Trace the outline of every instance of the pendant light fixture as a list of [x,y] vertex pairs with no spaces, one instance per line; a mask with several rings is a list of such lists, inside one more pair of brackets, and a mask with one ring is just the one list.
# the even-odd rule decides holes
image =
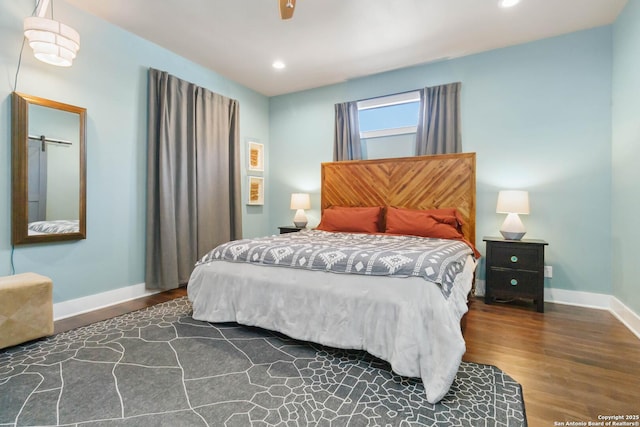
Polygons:
[[67,67],[71,66],[74,59],[80,46],[80,37],[77,31],[70,27],[60,22],[53,19],[49,19],[44,17],[46,13],[50,0],[40,0],[36,11],[36,15],[28,17],[24,19],[24,34],[34,52],[34,56],[41,61],[50,64],[58,66]]

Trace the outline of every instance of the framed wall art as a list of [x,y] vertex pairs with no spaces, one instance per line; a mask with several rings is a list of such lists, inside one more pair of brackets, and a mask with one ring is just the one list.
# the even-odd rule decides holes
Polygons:
[[258,142],[254,141],[248,141],[247,146],[247,158],[248,162],[247,167],[248,171],[263,172],[264,170],[264,145]]
[[255,176],[248,176],[248,196],[247,205],[264,205],[264,178]]

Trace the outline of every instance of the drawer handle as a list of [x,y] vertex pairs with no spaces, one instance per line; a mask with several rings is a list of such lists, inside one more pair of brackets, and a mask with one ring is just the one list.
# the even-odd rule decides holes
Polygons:
[[513,262],[514,263],[518,262],[518,257],[514,255],[512,255],[510,259],[512,263]]
[[512,279],[511,279],[510,283],[513,287],[514,286],[518,285],[518,280],[514,278]]

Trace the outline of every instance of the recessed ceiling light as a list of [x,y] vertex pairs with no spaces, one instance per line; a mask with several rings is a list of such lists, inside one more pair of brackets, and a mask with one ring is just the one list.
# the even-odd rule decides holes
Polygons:
[[499,3],[500,7],[506,8],[514,6],[520,2],[520,0],[499,0]]
[[273,62],[272,67],[275,69],[283,69],[287,66],[282,61],[278,60]]

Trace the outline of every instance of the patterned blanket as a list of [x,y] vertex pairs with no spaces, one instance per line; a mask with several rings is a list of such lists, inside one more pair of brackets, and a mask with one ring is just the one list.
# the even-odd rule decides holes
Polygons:
[[204,264],[219,260],[325,271],[336,273],[404,277],[418,276],[439,285],[445,297],[449,297],[456,275],[463,270],[465,259],[474,252],[466,243],[459,241],[408,236],[356,234],[328,232],[316,230],[306,230],[301,232],[232,241],[218,246],[203,257],[196,265]]

